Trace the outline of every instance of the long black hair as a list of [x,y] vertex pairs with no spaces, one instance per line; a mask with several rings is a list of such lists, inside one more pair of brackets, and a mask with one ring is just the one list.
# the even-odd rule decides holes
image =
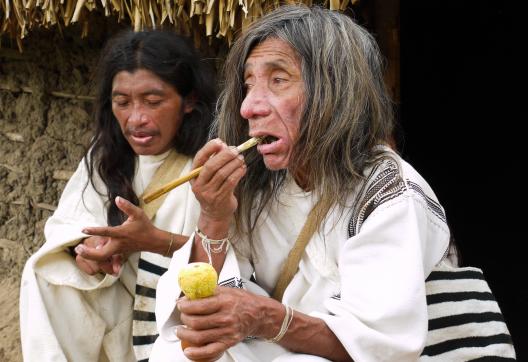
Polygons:
[[132,182],[135,170],[136,154],[123,135],[119,124],[112,111],[111,95],[113,79],[121,71],[133,72],[139,69],[147,69],[175,88],[182,97],[192,96],[195,101],[193,111],[185,115],[173,144],[174,149],[184,155],[193,156],[207,141],[209,129],[212,121],[215,98],[215,82],[212,69],[200,58],[189,40],[173,32],[157,30],[137,32],[128,30],[118,34],[109,40],[103,50],[98,64],[96,77],[95,126],[95,133],[86,153],[85,161],[90,181],[95,188],[94,177],[97,173],[108,189],[96,191],[108,197],[107,221],[109,225],[119,225],[125,220],[125,216],[117,207],[114,201],[116,196],[121,196],[138,205],[139,200],[132,187]]

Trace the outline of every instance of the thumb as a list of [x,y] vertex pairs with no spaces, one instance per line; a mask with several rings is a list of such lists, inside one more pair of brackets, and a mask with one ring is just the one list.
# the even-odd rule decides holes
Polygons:
[[129,201],[119,196],[118,195],[115,199],[116,206],[123,212],[127,215],[129,219],[131,218],[135,219],[139,218],[142,212],[142,209],[136,206]]
[[122,255],[120,254],[116,254],[118,255],[113,255],[111,259],[113,261],[111,262],[113,271],[113,275],[118,276],[122,265],[124,261]]

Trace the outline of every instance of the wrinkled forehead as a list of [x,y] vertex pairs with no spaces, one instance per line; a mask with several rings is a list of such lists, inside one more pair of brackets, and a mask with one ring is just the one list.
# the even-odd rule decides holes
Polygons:
[[262,66],[274,68],[295,68],[301,71],[301,60],[299,55],[290,44],[286,41],[276,37],[269,37],[255,44],[249,51],[244,63],[244,71],[250,70],[257,66]]

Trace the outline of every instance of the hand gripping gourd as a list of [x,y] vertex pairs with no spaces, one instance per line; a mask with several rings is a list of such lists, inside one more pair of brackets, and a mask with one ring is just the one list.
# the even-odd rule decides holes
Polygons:
[[[217,286],[218,276],[215,269],[210,264],[202,262],[192,262],[181,269],[178,275],[178,282],[181,289],[187,298],[193,300],[212,296]],[[183,350],[193,344],[183,340],[181,342],[181,346]],[[210,358],[206,360],[199,360],[199,362],[212,361]]]

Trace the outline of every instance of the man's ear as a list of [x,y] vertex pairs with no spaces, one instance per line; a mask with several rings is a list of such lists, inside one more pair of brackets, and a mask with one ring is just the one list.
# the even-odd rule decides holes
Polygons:
[[190,94],[184,98],[183,103],[183,113],[186,114],[191,113],[194,109],[196,102],[196,97],[194,93],[192,93]]

